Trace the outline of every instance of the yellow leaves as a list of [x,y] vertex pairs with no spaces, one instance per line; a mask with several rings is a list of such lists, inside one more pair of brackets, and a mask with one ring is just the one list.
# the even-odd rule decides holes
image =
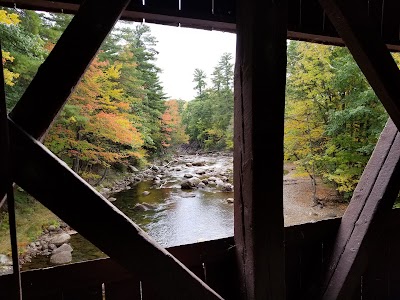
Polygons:
[[15,25],[19,23],[20,21],[18,15],[14,13],[8,13],[4,10],[0,10],[0,23],[8,25]]
[[[16,79],[20,76],[18,75],[20,74],[12,72],[6,68],[3,69],[5,84],[12,86],[15,84],[14,81]],[[2,52],[2,64],[5,65],[7,61],[13,62],[14,59],[9,52],[3,51]]]
[[4,76],[5,84],[10,85],[8,86],[12,86],[16,83],[14,83],[14,79],[16,79],[20,76],[18,75],[20,74],[12,72],[7,69],[4,69],[3,72],[4,72]]

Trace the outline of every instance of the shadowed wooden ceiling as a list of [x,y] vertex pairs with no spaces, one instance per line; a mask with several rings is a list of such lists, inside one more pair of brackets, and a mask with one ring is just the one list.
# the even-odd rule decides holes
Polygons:
[[[235,32],[235,25],[236,13],[235,0],[132,0],[123,14],[122,19],[134,21],[143,21],[160,24],[231,32]],[[288,38],[329,44],[342,45],[342,41],[317,0],[288,0]],[[400,11],[400,0],[363,0],[370,19],[388,47],[394,51],[400,50],[400,19],[397,15]],[[76,13],[82,0],[57,0],[53,1],[41,0],[0,0],[0,5],[4,6],[47,11],[52,12]]]

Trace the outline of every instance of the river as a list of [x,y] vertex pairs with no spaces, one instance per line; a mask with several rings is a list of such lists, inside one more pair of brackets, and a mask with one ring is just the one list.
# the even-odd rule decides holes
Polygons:
[[[132,185],[127,189],[112,195],[116,200],[112,203],[143,229],[161,245],[167,247],[233,236],[233,204],[226,201],[233,198],[233,191],[221,191],[224,184],[232,184],[233,158],[229,155],[211,154],[202,156],[190,155],[184,155],[178,156],[165,167],[156,167],[157,171],[150,174],[153,179],[141,181]],[[103,253],[78,234],[74,234],[71,239],[70,243],[74,250],[72,254],[73,262],[77,262],[106,256]],[[23,264],[23,270],[41,268],[51,266],[47,256],[35,256],[30,263]],[[197,188],[185,190],[181,188],[181,183],[191,176],[196,177],[208,184],[202,184]],[[137,209],[137,204],[145,204],[148,209],[145,211]]]
[[[234,227],[233,214],[233,201],[233,191],[223,191],[226,186],[232,186],[233,174],[233,159],[231,155],[221,154],[211,154],[207,155],[182,155],[161,166],[154,166],[142,173],[147,174],[143,180],[131,185],[126,189],[112,195],[116,200],[112,203],[157,241],[160,245],[167,247],[193,243],[200,241],[216,239],[232,236]],[[294,164],[285,164],[285,174],[283,178],[284,222],[285,226],[289,226],[309,222],[315,222],[323,219],[341,217],[348,204],[338,202],[335,197],[336,193],[334,189],[318,181],[317,195],[323,205],[312,207],[312,190],[308,177],[297,177]],[[77,233],[71,237],[70,243],[74,250],[72,254],[72,263],[106,256]],[[49,257],[43,256],[36,256],[31,262],[23,264],[23,270],[41,268],[50,266]],[[182,189],[181,184],[186,181],[197,179],[198,188]],[[145,205],[148,209],[137,210],[137,205]],[[267,177],[264,188],[268,188]]]

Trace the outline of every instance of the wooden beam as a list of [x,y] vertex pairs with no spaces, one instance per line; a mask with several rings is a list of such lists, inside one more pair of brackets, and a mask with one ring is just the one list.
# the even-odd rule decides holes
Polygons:
[[351,1],[345,0],[319,0],[326,13],[349,49],[358,65],[373,89],[385,107],[389,115],[398,128],[400,128],[400,72],[394,60],[376,28],[369,20],[367,10],[365,3],[360,0]]
[[132,274],[137,274],[140,279],[149,282],[154,282],[154,293],[161,298],[174,299],[223,299],[218,295],[166,250],[159,246],[141,229],[92,187],[77,175],[63,162],[9,119],[11,138],[11,143],[15,174],[14,181],[82,235]]
[[[243,299],[285,299],[284,233],[283,208],[283,151],[286,63],[287,5],[286,1],[240,0],[237,9],[237,42],[235,74],[235,122],[234,157],[235,207],[234,211],[235,227],[235,240]],[[264,181],[265,169],[269,172],[271,182],[266,190]],[[264,141],[267,131],[269,143]]]
[[367,265],[366,248],[368,244],[375,241],[368,241],[368,238],[376,225],[376,219],[386,213],[390,212],[400,189],[400,134],[393,122],[389,119],[388,123],[382,133],[375,149],[362,175],[340,225],[326,276],[325,285],[323,289],[323,299],[350,299],[354,290],[360,283],[360,279]]
[[[11,158],[9,133],[7,115],[4,74],[3,67],[1,64],[0,77],[0,176],[1,179],[0,184],[0,193],[5,193],[7,198],[8,218],[8,222],[10,235],[12,259],[13,279],[11,285],[13,288],[13,295],[10,296],[10,299],[21,300],[22,298],[21,282],[17,238],[16,224],[15,207],[15,202],[13,190],[12,172],[11,165],[12,165]],[[0,45],[0,61],[3,62],[2,50]]]
[[25,92],[10,114],[10,118],[36,139],[42,138],[74,89],[86,69],[93,59],[102,43],[130,1],[126,0],[116,0],[111,2],[107,0],[85,0],[72,20],[45,61],[40,67],[37,73]]

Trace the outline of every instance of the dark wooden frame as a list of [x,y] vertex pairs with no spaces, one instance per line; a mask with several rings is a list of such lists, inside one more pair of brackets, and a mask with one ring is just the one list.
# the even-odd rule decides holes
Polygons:
[[[369,2],[338,0],[319,0],[324,10],[313,0],[308,2],[245,0],[238,1],[237,9],[230,1],[215,0],[214,13],[204,6],[181,11],[167,2],[149,0],[147,5],[141,6],[139,0],[119,0],[110,5],[108,1],[88,0],[81,5],[78,1],[12,0],[0,0],[0,5],[39,8],[77,13],[74,19],[20,101],[10,115],[11,146],[14,150],[14,180],[132,273],[136,273],[147,281],[154,275],[148,272],[144,263],[134,264],[129,259],[129,251],[135,250],[142,254],[154,268],[159,267],[163,270],[155,277],[162,290],[153,291],[160,296],[166,293],[189,297],[194,294],[199,299],[222,299],[215,292],[166,250],[158,246],[143,231],[117,211],[110,203],[79,178],[38,142],[51,124],[97,51],[104,38],[121,15],[126,19],[139,21],[144,18],[149,21],[162,24],[237,32],[238,38],[235,78],[235,241],[241,292],[243,299],[282,299],[286,298],[282,192],[283,136],[283,122],[286,55],[286,38],[334,44],[346,44],[394,122],[389,122],[357,188],[351,204],[342,221],[326,275],[322,298],[339,299],[349,297],[357,286],[359,277],[367,267],[366,258],[373,249],[367,247],[378,235],[382,218],[390,209],[399,190],[400,163],[400,139],[397,129],[400,125],[400,73],[388,50],[399,50],[400,40],[393,29],[399,26],[396,14],[385,9],[383,0]],[[75,208],[81,195],[100,208],[89,224],[82,220],[89,210],[87,205],[77,214]],[[123,234],[128,250],[113,246],[119,239],[100,222],[108,218]],[[273,183],[267,195],[260,186],[260,176],[267,165],[272,173]],[[52,187],[67,191],[62,198],[62,204],[51,199],[55,191],[47,190],[48,182],[53,182]],[[278,145],[266,148],[258,138],[268,131],[269,137]],[[50,85],[53,91],[44,97],[39,97],[49,78],[55,79]],[[67,71],[62,77],[53,77],[59,65],[64,63]],[[267,102],[259,97],[267,87],[274,97]],[[109,241],[95,232],[99,227],[108,233]],[[264,117],[268,115],[274,125],[273,131]],[[171,280],[164,284],[161,279],[172,274]],[[388,1],[392,8],[398,7],[394,1]],[[382,17],[384,13],[390,16],[387,21]],[[32,111],[36,111],[35,118],[31,118]],[[56,175],[49,179],[48,172]],[[83,52],[77,48],[84,44]],[[273,161],[265,158],[273,155]],[[176,289],[184,285],[184,291]]]
[[[243,299],[285,299],[284,257],[283,182],[283,146],[286,69],[286,39],[287,29],[286,14],[287,4],[286,0],[271,1],[255,0],[253,1],[239,1],[237,21],[237,44],[235,74],[235,121],[234,180],[235,192],[234,223],[240,281]],[[267,168],[270,172],[269,189],[265,190],[263,174]],[[274,148],[259,137],[268,131],[269,139],[274,141]],[[274,131],[270,130],[270,123],[274,123]],[[268,96],[264,93],[268,89]]]

